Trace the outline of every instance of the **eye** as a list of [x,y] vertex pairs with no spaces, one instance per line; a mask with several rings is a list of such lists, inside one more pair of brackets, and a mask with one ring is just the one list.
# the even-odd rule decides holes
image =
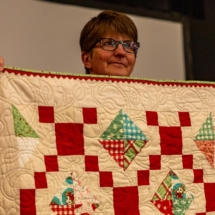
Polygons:
[[103,43],[104,46],[115,46],[115,41],[113,40],[104,40]]
[[135,42],[131,41],[133,42],[130,42],[130,49],[131,49],[136,53],[139,47],[139,45]]
[[124,48],[132,48],[132,47],[131,43],[127,42],[124,42],[123,44]]
[[124,41],[123,44],[124,49],[129,52],[134,52],[136,50],[136,46],[134,42],[130,41]]

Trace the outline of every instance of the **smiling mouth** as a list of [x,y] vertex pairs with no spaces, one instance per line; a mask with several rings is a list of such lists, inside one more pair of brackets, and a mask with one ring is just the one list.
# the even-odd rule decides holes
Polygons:
[[124,66],[124,67],[126,66],[122,63],[116,62],[111,62],[113,63],[109,63],[111,64],[119,66]]

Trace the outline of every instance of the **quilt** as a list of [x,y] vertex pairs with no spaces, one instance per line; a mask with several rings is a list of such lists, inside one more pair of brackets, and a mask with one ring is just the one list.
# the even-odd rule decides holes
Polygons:
[[39,71],[34,71],[11,68],[6,68],[0,75],[0,215],[7,215],[163,215],[215,215],[215,180],[214,157],[215,125],[215,83],[203,82],[164,81],[117,77],[77,75]]

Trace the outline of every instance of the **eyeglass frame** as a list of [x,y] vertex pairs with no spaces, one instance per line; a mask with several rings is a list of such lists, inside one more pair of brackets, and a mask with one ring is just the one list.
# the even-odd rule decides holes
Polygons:
[[[99,38],[95,44],[94,46],[99,42],[100,42],[100,46],[103,50],[108,51],[115,51],[118,47],[119,44],[121,44],[123,48],[123,50],[127,53],[135,54],[136,55],[139,48],[140,48],[140,44],[139,42],[135,42],[131,40],[118,41],[112,38]],[[110,39],[114,41],[115,41],[116,45],[116,47],[112,50],[107,50],[102,47],[102,40],[104,39]],[[136,50],[133,51],[135,52],[129,52],[125,50],[124,45],[126,41],[132,42],[136,44]]]

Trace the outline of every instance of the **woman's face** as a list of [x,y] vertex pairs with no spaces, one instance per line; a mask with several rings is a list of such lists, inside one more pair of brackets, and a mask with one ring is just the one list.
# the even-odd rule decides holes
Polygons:
[[[88,68],[90,72],[90,74],[105,75],[122,76],[130,76],[133,70],[136,60],[135,54],[131,53],[125,52],[121,44],[119,44],[116,50],[112,51],[107,51],[102,49],[99,43],[97,43],[90,53],[88,53],[82,52],[82,60],[86,68]],[[103,38],[113,38],[114,40],[121,41],[126,40],[130,40],[132,39],[126,36],[114,35],[107,35]]]

